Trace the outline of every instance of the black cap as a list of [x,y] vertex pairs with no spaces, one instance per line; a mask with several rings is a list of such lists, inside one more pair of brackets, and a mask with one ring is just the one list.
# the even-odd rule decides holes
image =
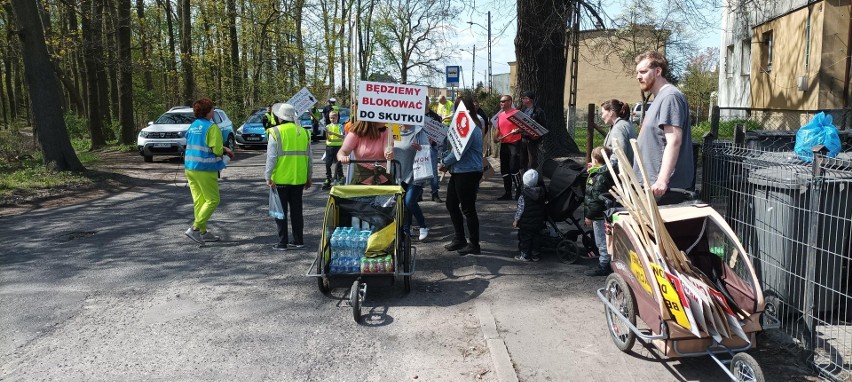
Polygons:
[[534,100],[535,98],[535,93],[531,91],[526,91],[521,93],[521,98],[526,97],[527,97]]

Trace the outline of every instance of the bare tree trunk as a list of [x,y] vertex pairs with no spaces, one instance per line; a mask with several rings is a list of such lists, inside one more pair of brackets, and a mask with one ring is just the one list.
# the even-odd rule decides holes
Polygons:
[[180,97],[178,93],[177,62],[176,56],[177,52],[175,44],[175,36],[171,0],[157,0],[160,2],[164,3],[164,5],[168,30],[169,43],[169,57],[167,60],[168,69],[168,74],[165,86],[171,85],[171,90],[170,99],[172,104],[179,102]]
[[117,17],[116,13],[115,0],[102,0],[104,3],[104,28],[105,32],[104,44],[106,56],[106,62],[105,69],[108,73],[107,77],[109,89],[109,100],[111,115],[117,116],[119,112],[119,98],[118,83],[119,71],[116,55],[118,50],[116,21]]
[[302,30],[303,15],[305,0],[294,0],[292,13],[293,13],[295,28],[295,54],[296,52],[295,63],[297,70],[298,76],[297,80],[299,84],[306,84],[306,68],[304,50],[304,46]]
[[181,63],[183,74],[183,90],[182,99],[188,105],[192,104],[195,98],[195,82],[193,70],[192,41],[192,36],[190,0],[179,0],[179,10],[181,30]]
[[112,119],[110,107],[109,94],[109,84],[105,60],[104,43],[105,39],[104,32],[104,10],[105,12],[104,0],[93,0],[94,5],[92,22],[93,42],[92,53],[96,72],[98,107],[100,114],[103,136],[105,140],[109,140],[114,139],[114,134],[108,127]]
[[237,102],[237,107],[241,110],[245,108],[244,99],[244,93],[243,89],[239,51],[239,44],[236,20],[237,13],[235,0],[227,0],[226,4],[228,16],[228,24],[230,44],[230,62],[229,69],[231,72],[232,91]]
[[131,53],[131,0],[118,0],[117,18],[118,36],[118,65],[120,79],[119,94],[119,112],[120,132],[119,143],[126,145],[134,144],[136,132],[133,113],[133,87]]
[[147,22],[145,18],[145,13],[144,0],[136,0],[136,9],[139,26],[139,37],[141,52],[141,64],[143,70],[144,86],[146,91],[152,91],[154,87],[150,65],[151,61],[150,55],[151,53],[151,48],[147,32]]
[[546,116],[548,133],[543,137],[541,146],[546,152],[544,157],[561,157],[580,152],[577,146],[567,133],[563,107],[564,103],[564,87],[566,68],[565,32],[568,3],[558,0],[517,0],[518,18],[518,30],[515,40],[518,75],[517,88],[519,92],[532,91],[536,93],[536,106],[542,108]]
[[[62,67],[60,62],[52,48],[48,45],[48,52],[56,74],[59,80],[66,90],[64,94],[68,97],[62,97],[66,102],[62,103],[68,106],[69,110],[74,105],[73,109],[77,111],[80,116],[85,116],[82,113],[84,103],[75,85],[68,77]],[[43,23],[45,35],[48,36],[53,36],[50,23]],[[49,16],[44,8],[39,4],[39,10],[42,15],[42,20],[49,20]]]
[[[14,121],[17,117],[17,102],[15,89],[13,86],[13,68],[12,61],[13,57],[19,56],[12,51],[16,48],[10,44],[8,54],[3,56],[3,60],[4,70],[6,73],[5,81],[6,91],[9,101],[10,120]],[[15,35],[12,29],[12,23],[6,23],[7,40],[11,43],[14,39]],[[9,14],[13,14],[12,9],[7,9]]]
[[89,123],[89,129],[92,149],[96,149],[106,145],[106,141],[103,130],[103,120],[99,110],[101,108],[98,84],[98,77],[100,73],[99,66],[97,62],[97,55],[98,51],[95,46],[99,44],[99,31],[100,27],[95,20],[99,17],[93,0],[82,0],[82,13],[83,59],[85,64],[87,96],[87,112]]
[[[5,129],[9,128],[8,107],[8,99],[5,93],[3,86],[0,86],[0,103],[2,108],[3,124],[3,128]],[[1,78],[4,70],[0,69],[0,76]],[[6,53],[4,50],[2,53]]]
[[36,3],[31,0],[12,0],[11,4],[18,23],[21,29],[18,34],[23,47],[23,58],[26,71],[26,80],[31,98],[34,117],[34,129],[37,133],[46,167],[60,171],[81,171],[85,169],[77,157],[70,142],[61,107],[60,85],[53,71],[53,65],[50,60],[48,53]]

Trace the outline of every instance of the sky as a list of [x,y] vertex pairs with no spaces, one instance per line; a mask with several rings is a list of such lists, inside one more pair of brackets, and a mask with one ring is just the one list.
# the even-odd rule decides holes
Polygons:
[[[491,9],[492,17],[491,25],[492,31],[492,75],[510,72],[508,62],[515,61],[514,46],[514,40],[517,23],[514,1],[500,0],[491,0],[487,1],[479,0],[461,11],[454,24],[458,34],[457,43],[460,49],[455,59],[447,65],[460,65],[462,69],[461,83],[466,86],[470,86],[474,45],[476,50],[474,78],[476,82],[486,83],[488,66],[487,51],[487,12]],[[699,48],[711,47],[718,48],[721,36],[721,25],[714,30],[702,33],[703,38],[699,42]],[[604,12],[611,18],[615,18],[620,12],[616,6],[604,6]],[[721,10],[709,10],[706,12],[719,12],[716,18],[721,19]],[[467,21],[472,21],[481,25],[468,25]]]

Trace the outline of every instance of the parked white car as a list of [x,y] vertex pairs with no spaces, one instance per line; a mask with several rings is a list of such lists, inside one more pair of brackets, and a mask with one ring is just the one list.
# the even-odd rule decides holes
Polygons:
[[[143,128],[138,135],[137,142],[138,149],[145,162],[152,162],[154,156],[183,156],[186,145],[185,135],[191,123],[196,119],[191,107],[182,106],[172,108],[154,121],[149,122],[147,127]],[[224,146],[228,147],[233,150],[235,146],[235,140],[232,122],[223,110],[216,108],[214,111],[213,122],[217,124],[222,134]]]
[[641,120],[644,112],[648,110],[652,102],[651,100],[644,104],[644,109],[641,101],[636,103],[635,103],[631,111],[631,117],[630,115],[631,120],[634,124],[638,124]]

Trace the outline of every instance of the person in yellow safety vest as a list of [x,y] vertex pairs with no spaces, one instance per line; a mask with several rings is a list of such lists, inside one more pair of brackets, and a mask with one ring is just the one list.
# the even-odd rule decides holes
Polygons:
[[186,147],[184,159],[187,182],[193,199],[194,213],[194,223],[186,230],[185,235],[203,246],[207,242],[217,241],[221,238],[207,231],[207,223],[220,202],[220,197],[218,179],[218,173],[227,166],[223,158],[224,154],[233,159],[233,152],[228,148],[223,146],[223,137],[218,125],[212,122],[214,110],[212,101],[208,98],[201,98],[193,103],[193,110],[196,120],[191,124],[186,133]]
[[280,123],[272,111],[273,104],[269,104],[267,108],[267,113],[265,113],[262,123],[265,131],[272,127],[276,126]]
[[329,115],[331,111],[335,111],[339,112],[340,107],[336,105],[336,99],[334,98],[329,98],[328,101],[329,104],[323,108],[322,113],[324,117],[324,121],[326,125],[330,123],[331,122],[329,116]]
[[[325,163],[326,171],[326,180],[323,184],[322,189],[326,190],[330,189],[333,183],[340,184],[344,184],[342,165],[337,159],[337,154],[341,147],[345,136],[342,125],[338,123],[339,116],[337,111],[330,111],[329,116],[331,122],[326,127],[326,131],[327,135],[326,140]],[[333,179],[331,170],[333,164],[335,168]]]
[[[276,187],[285,215],[283,219],[275,219],[278,231],[279,241],[273,248],[277,250],[286,250],[290,247],[297,248],[304,248],[304,242],[303,234],[304,226],[302,200],[303,190],[311,188],[311,170],[312,162],[310,152],[311,137],[303,128],[294,124],[297,118],[294,106],[284,103],[280,103],[273,106],[273,112],[283,123],[270,129],[265,170],[266,184],[270,187]],[[292,227],[293,241],[288,241],[287,217],[288,213]]]
[[434,111],[442,118],[442,123],[447,126],[449,126],[452,117],[453,111],[453,103],[447,99],[444,95],[441,95]]

